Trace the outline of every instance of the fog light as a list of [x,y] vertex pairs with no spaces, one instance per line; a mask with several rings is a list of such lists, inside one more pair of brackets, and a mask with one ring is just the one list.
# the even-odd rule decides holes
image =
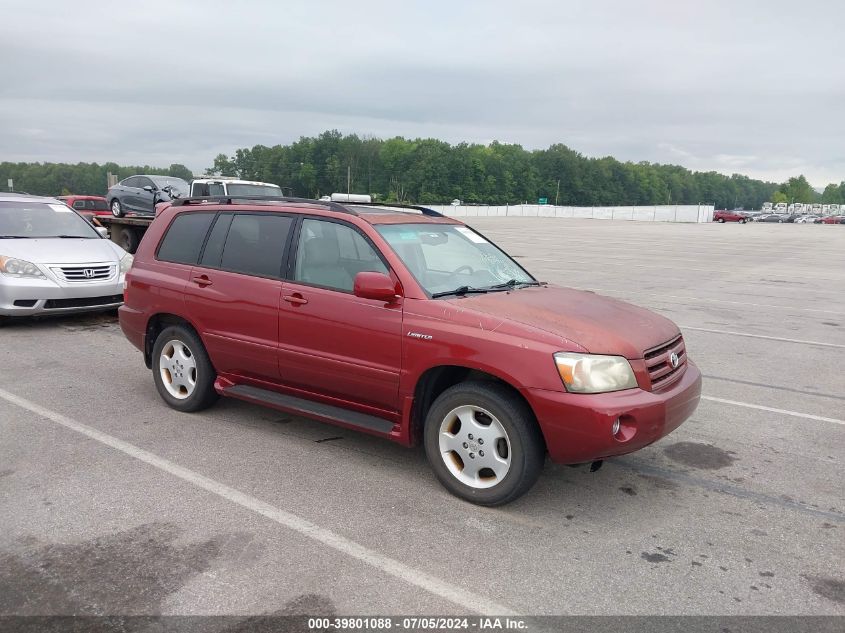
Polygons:
[[616,436],[619,432],[621,424],[619,418],[617,418],[614,422],[612,426],[612,435]]

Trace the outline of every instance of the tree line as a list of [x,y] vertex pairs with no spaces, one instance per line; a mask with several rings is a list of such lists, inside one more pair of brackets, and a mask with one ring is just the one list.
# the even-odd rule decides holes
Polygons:
[[[436,139],[377,138],[345,135],[333,129],[314,137],[302,137],[292,144],[237,149],[232,155],[218,155],[205,173],[270,182],[280,185],[286,194],[301,197],[317,197],[334,192],[370,193],[377,200],[443,204],[455,199],[471,204],[500,204],[535,203],[544,197],[549,204],[588,206],[665,204],[713,204],[718,208],[760,208],[763,202],[845,202],[845,183],[828,185],[823,194],[816,192],[802,175],[780,184],[753,179],[739,174],[728,176],[715,172],[697,172],[675,165],[640,162],[621,162],[611,157],[589,158],[559,143],[540,150],[527,150],[519,145],[494,142],[488,145],[461,143],[453,145]],[[123,167],[113,164],[0,163],[0,186],[13,177],[16,189],[38,194],[85,193],[103,194],[108,171],[122,178],[139,172],[178,176],[190,181],[192,172],[178,163],[164,169],[149,167]]]
[[76,194],[81,195],[103,195],[107,188],[107,173],[115,174],[118,180],[137,174],[164,175],[178,177],[190,181],[193,177],[191,170],[180,164],[172,164],[167,168],[152,167],[148,165],[138,166],[122,166],[111,162],[103,164],[89,163],[66,164],[62,163],[23,163],[1,162],[0,167],[0,191],[6,191],[8,179],[12,179],[14,190],[31,194],[52,196]]

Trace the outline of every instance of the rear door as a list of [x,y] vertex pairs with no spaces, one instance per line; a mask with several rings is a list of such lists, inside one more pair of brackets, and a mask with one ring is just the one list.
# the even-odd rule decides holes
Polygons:
[[131,177],[126,179],[117,185],[117,197],[124,211],[135,212],[138,207],[137,184],[139,181],[139,177]]
[[199,260],[193,271],[185,293],[187,308],[194,322],[202,333],[210,357],[217,371],[278,383],[277,353],[282,264],[286,254],[293,224],[292,216],[279,213],[221,212],[216,219]]
[[401,353],[402,304],[358,298],[352,293],[355,274],[364,271],[390,272],[383,258],[374,246],[356,227],[341,221],[322,218],[305,218],[301,221],[296,242],[288,267],[288,279],[283,286],[279,316],[280,325],[279,370],[285,384],[321,395],[392,412],[399,411],[398,393]]

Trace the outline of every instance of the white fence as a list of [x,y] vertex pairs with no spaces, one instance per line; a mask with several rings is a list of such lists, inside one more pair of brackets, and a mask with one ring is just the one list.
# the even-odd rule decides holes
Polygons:
[[714,205],[667,205],[645,206],[581,207],[524,204],[491,206],[485,205],[463,205],[459,206],[443,205],[425,205],[451,217],[551,217],[671,222],[703,223],[713,221]]

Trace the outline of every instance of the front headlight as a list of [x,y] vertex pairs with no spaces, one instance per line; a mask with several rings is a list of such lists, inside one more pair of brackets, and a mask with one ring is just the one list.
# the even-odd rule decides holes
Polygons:
[[119,269],[121,274],[125,274],[131,267],[133,263],[134,259],[133,255],[127,253],[122,257],[120,261],[120,265]]
[[615,391],[638,387],[637,382],[630,364],[624,357],[559,352],[554,355],[556,365],[567,391],[578,393],[599,393]]
[[23,260],[4,256],[0,256],[0,273],[8,276],[22,278],[45,278],[42,272],[33,263]]

